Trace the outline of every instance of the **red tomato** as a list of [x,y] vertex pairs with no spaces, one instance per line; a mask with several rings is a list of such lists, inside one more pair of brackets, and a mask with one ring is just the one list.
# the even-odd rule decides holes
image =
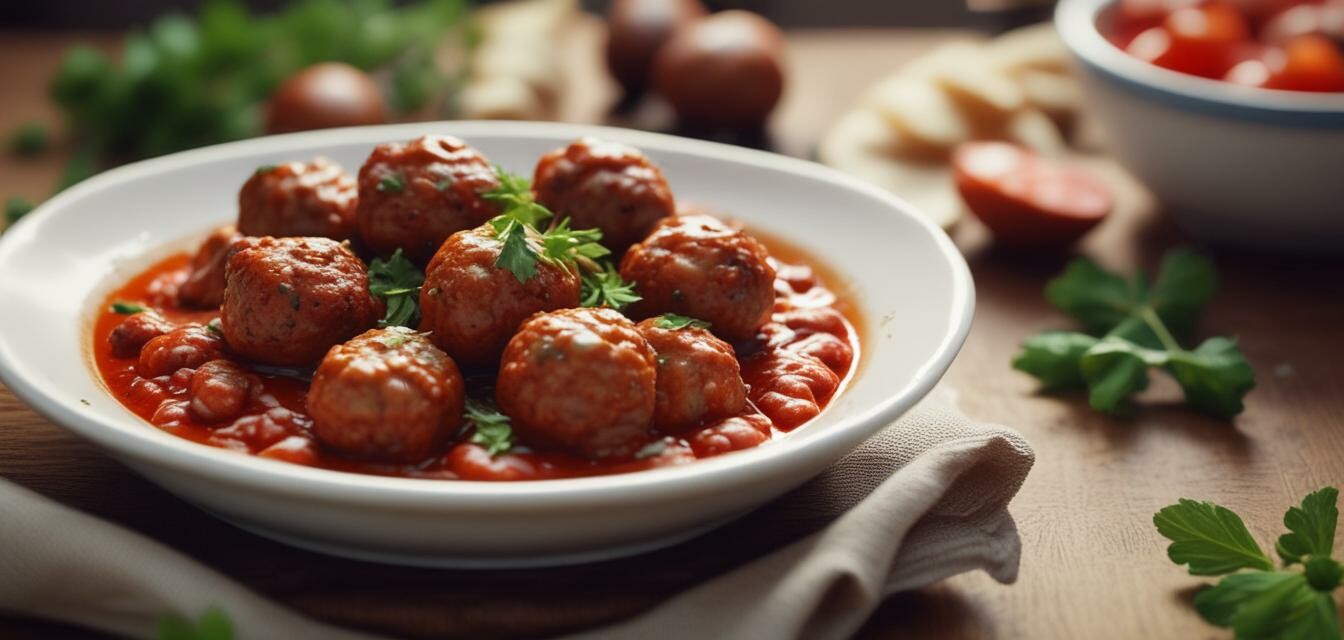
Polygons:
[[1089,172],[1077,167],[1058,165],[1043,159],[1022,147],[1002,142],[974,142],[961,145],[953,154],[952,163],[955,182],[968,207],[993,233],[998,243],[1015,248],[1055,248],[1069,245],[1099,223],[1113,208],[1113,197],[1107,186]]
[[1246,18],[1234,7],[1224,4],[1208,4],[1203,6],[1182,8],[1169,14],[1163,22],[1163,27],[1170,37],[1169,51],[1153,63],[1179,71],[1201,76],[1214,78],[1223,76],[1234,63],[1233,57],[1238,46],[1250,39],[1250,31]]
[[1344,92],[1344,55],[1334,42],[1323,36],[1313,34],[1295,37],[1285,45],[1283,65],[1272,74],[1265,86],[1276,89],[1299,91],[1330,92]]

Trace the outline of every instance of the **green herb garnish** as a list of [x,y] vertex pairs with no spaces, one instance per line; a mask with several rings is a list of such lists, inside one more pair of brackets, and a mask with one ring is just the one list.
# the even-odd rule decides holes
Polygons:
[[114,301],[110,306],[112,311],[118,314],[127,315],[135,314],[143,312],[148,309],[140,304],[123,301]]
[[468,397],[465,404],[464,418],[475,430],[470,442],[483,446],[492,458],[512,448],[512,432],[510,418],[489,405]]
[[1220,627],[1231,627],[1239,638],[1340,640],[1340,623],[1332,593],[1341,583],[1344,567],[1332,557],[1334,536],[1338,518],[1336,487],[1325,487],[1307,496],[1299,506],[1290,508],[1282,520],[1290,532],[1280,537],[1276,548],[1285,566],[1277,570],[1250,534],[1240,517],[1218,504],[1184,499],[1159,511],[1153,518],[1159,533],[1172,541],[1167,554],[1174,563],[1188,565],[1191,575],[1226,575],[1217,585],[1199,592],[1194,599],[1195,610],[1207,621]]
[[231,621],[223,611],[216,607],[210,607],[204,611],[196,622],[175,614],[165,615],[160,619],[157,632],[157,640],[233,640],[234,631]]
[[262,165],[256,168],[254,175],[258,176],[263,175],[269,173],[273,171],[278,167],[274,164],[265,164],[267,165]]
[[387,193],[400,193],[404,191],[406,186],[405,178],[402,175],[393,173],[381,178],[376,187],[376,191]]
[[207,330],[216,336],[222,338],[224,337],[222,329],[222,322],[220,318],[217,317],[210,320],[205,326]]
[[20,219],[32,211],[36,206],[34,203],[22,197],[16,196],[12,196],[6,201],[5,208],[5,215],[6,225],[13,225]]
[[386,305],[386,312],[383,319],[379,321],[379,326],[384,327],[392,326],[417,327],[420,321],[419,292],[424,280],[424,274],[418,267],[405,257],[401,249],[397,249],[388,259],[374,259],[369,263],[368,276],[370,293],[384,300]]
[[690,317],[671,313],[667,313],[658,317],[655,321],[655,326],[662,329],[673,330],[679,330],[688,328],[707,329],[711,327],[710,323]]
[[503,244],[494,266],[510,271],[522,283],[535,276],[539,260],[571,270],[577,265],[587,272],[598,272],[604,269],[596,260],[609,255],[610,251],[600,244],[601,232],[597,229],[571,230],[568,219],[557,219],[554,213],[536,201],[527,179],[495,167],[500,185],[482,196],[501,205],[502,213],[489,221],[496,238]]
[[635,291],[635,285],[623,280],[616,268],[611,263],[605,263],[602,270],[585,274],[581,281],[581,307],[607,307],[622,311],[626,306],[643,299]]
[[1188,250],[1174,250],[1167,255],[1153,284],[1140,272],[1130,282],[1084,258],[1075,261],[1046,286],[1046,296],[1050,302],[1079,321],[1088,333],[1048,331],[1028,339],[1013,361],[1013,367],[1037,377],[1046,389],[1088,388],[1091,407],[1111,414],[1127,407],[1129,397],[1147,387],[1149,369],[1159,368],[1168,372],[1183,389],[1188,406],[1220,418],[1231,418],[1243,410],[1242,398],[1254,387],[1254,372],[1231,338],[1212,337],[1193,349],[1184,349],[1179,341],[1192,335],[1201,311],[1217,290],[1217,276],[1208,260]]
[[11,154],[22,157],[28,157],[40,154],[47,148],[49,140],[46,129],[40,124],[36,122],[26,122],[18,127],[11,133],[8,144],[8,148]]

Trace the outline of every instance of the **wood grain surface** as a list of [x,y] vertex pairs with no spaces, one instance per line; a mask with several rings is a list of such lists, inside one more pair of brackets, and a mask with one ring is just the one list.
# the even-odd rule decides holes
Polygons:
[[[1037,450],[1038,462],[1013,506],[1025,547],[1018,583],[1004,587],[977,573],[889,599],[861,633],[864,638],[1197,638],[1231,637],[1203,623],[1188,605],[1195,587],[1203,582],[1169,563],[1150,519],[1154,511],[1182,496],[1215,500],[1239,511],[1262,543],[1279,534],[1284,508],[1320,485],[1344,483],[1344,268],[1339,261],[1212,251],[1225,283],[1204,324],[1204,334],[1236,335],[1258,373],[1258,388],[1247,398],[1247,411],[1231,425],[1182,410],[1175,385],[1157,383],[1141,397],[1141,408],[1128,419],[1098,416],[1079,395],[1039,395],[1032,381],[1007,366],[1020,341],[1041,329],[1068,325],[1040,296],[1044,282],[1061,268],[1063,258],[1024,259],[995,252],[978,224],[966,222],[954,234],[972,266],[979,296],[976,318],[968,343],[947,377],[969,414],[1020,429]],[[516,637],[573,629],[631,614],[726,565],[719,548],[699,541],[637,558],[580,567],[532,571],[462,572],[403,569],[329,558],[279,545],[224,524],[153,486],[79,439],[40,418],[0,388],[0,475],[65,503],[154,537],[307,614],[333,622],[413,637]],[[782,152],[807,156],[826,127],[867,84],[906,59],[959,33],[954,32],[849,30],[790,33],[791,80],[786,100],[771,129],[771,144]],[[45,83],[64,49],[79,34],[0,34],[5,96],[0,103],[0,133],[28,119],[57,123],[45,100]],[[1131,208],[1109,221],[1078,248],[1117,270],[1154,266],[1164,249],[1184,241],[1179,232],[1158,216]],[[35,161],[0,160],[0,195],[45,196],[60,168],[59,150]],[[573,80],[592,88],[567,105],[566,118],[583,121],[601,120],[606,88],[596,76]],[[22,638],[86,635],[48,622],[0,617],[0,636]],[[774,542],[768,531],[753,531],[747,523],[732,531],[762,550]],[[117,40],[103,35],[98,42],[111,48]],[[591,47],[580,47],[575,55],[592,56]]]

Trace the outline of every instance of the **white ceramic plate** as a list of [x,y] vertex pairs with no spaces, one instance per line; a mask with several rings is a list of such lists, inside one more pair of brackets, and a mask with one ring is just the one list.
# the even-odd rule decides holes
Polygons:
[[[446,122],[332,130],[257,139],[186,152],[110,170],[55,197],[0,237],[0,379],[46,418],[90,440],[161,486],[244,528],[304,547],[367,559],[437,566],[522,566],[576,562],[631,553],[674,542],[735,517],[799,485],[914,405],[930,390],[952,361],[972,323],[973,287],[966,264],[944,234],[895,197],[820,165],[742,148],[625,130],[543,123]],[[846,276],[863,309],[862,361],[850,386],[821,416],[785,437],[750,450],[672,468],[592,478],[506,483],[443,481],[367,476],[298,466],[204,446],[170,435],[140,420],[106,392],[89,359],[90,325],[96,306],[111,289],[170,250],[181,250],[213,227],[236,218],[237,188],[257,166],[322,154],[355,171],[375,144],[439,132],[463,137],[499,165],[528,175],[540,154],[586,134],[637,145],[662,166],[678,200],[709,204],[741,221],[802,246]]]

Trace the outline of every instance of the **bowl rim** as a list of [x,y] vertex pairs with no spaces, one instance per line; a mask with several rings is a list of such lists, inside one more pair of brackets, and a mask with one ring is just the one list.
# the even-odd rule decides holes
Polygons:
[[[151,465],[269,493],[280,493],[318,500],[371,501],[390,507],[431,507],[445,504],[488,509],[507,497],[509,506],[561,507],[565,498],[582,497],[584,504],[621,503],[631,499],[691,491],[712,491],[734,479],[741,481],[765,476],[780,465],[800,459],[874,423],[890,424],[923,398],[944,374],[966,339],[973,317],[975,294],[969,267],[949,237],[908,203],[887,191],[817,163],[758,150],[676,136],[595,125],[501,121],[442,121],[333,129],[269,136],[203,147],[117,167],[87,179],[48,200],[0,236],[0,265],[16,245],[36,237],[29,229],[37,218],[57,214],[71,201],[184,164],[208,163],[243,156],[285,152],[290,147],[334,142],[354,132],[378,131],[384,140],[407,139],[433,131],[463,137],[488,136],[513,138],[603,136],[629,144],[696,156],[710,155],[738,164],[789,174],[806,174],[845,189],[858,191],[887,205],[890,215],[906,215],[925,231],[952,274],[950,321],[942,340],[914,377],[880,402],[844,417],[829,428],[778,441],[773,445],[686,464],[621,474],[564,479],[502,482],[449,481],[369,475],[315,468],[231,452],[179,438],[156,439],[151,425],[127,438],[123,430],[99,418],[99,413],[64,405],[32,367],[20,369],[8,343],[15,338],[0,335],[0,381],[41,416],[118,455]],[[86,361],[80,364],[95,380],[98,374]]]
[[1274,124],[1309,127],[1336,127],[1344,125],[1344,93],[1318,93],[1256,88],[1181,73],[1144,62],[1127,54],[1104,37],[1098,24],[1101,14],[1116,4],[1116,0],[1060,0],[1055,9],[1054,18],[1056,29],[1069,50],[1087,67],[1101,73],[1111,80],[1162,102],[1214,115]]

